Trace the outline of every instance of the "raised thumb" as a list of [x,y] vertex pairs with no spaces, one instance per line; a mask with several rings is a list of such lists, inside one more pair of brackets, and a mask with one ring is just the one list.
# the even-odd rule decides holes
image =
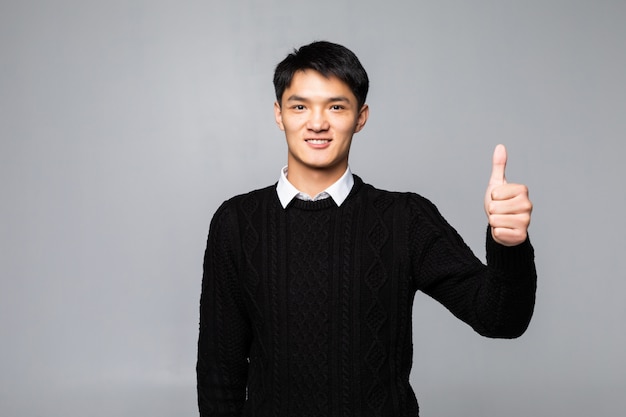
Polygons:
[[501,144],[496,146],[493,154],[492,163],[492,170],[490,179],[489,183],[492,185],[500,185],[506,183],[505,171],[507,160],[507,152],[505,146]]

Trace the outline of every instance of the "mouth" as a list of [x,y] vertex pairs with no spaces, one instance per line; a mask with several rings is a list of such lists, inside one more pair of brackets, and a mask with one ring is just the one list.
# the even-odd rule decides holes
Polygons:
[[305,141],[310,144],[317,145],[321,145],[326,144],[331,142],[331,139],[306,139]]

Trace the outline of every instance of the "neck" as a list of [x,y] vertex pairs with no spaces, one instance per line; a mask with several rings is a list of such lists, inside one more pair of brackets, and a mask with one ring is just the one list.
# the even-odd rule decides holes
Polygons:
[[313,197],[321,192],[325,190],[341,178],[346,171],[347,167],[347,162],[346,164],[332,169],[313,169],[301,170],[296,167],[292,169],[292,165],[288,165],[288,171],[287,176],[290,183],[299,190]]

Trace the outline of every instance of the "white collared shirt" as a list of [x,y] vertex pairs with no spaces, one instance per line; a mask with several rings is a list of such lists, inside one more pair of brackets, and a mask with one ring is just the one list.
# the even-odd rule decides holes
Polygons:
[[320,193],[313,197],[300,191],[288,181],[287,177],[288,167],[286,166],[282,168],[276,189],[279,199],[283,208],[286,208],[291,201],[295,198],[307,201],[316,201],[331,197],[338,207],[343,203],[349,194],[354,184],[354,179],[349,167],[348,167],[343,175],[336,182]]

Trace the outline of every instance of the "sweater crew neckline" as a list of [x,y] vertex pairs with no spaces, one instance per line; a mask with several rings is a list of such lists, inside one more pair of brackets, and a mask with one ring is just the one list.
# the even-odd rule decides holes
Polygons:
[[[339,207],[332,197],[318,200],[303,200],[295,198],[287,205],[286,209],[291,208],[302,210],[323,210],[331,208],[337,208]],[[342,204],[342,206],[350,201],[359,190],[363,184],[363,181],[358,176],[353,174],[354,182],[353,186],[345,200]]]

